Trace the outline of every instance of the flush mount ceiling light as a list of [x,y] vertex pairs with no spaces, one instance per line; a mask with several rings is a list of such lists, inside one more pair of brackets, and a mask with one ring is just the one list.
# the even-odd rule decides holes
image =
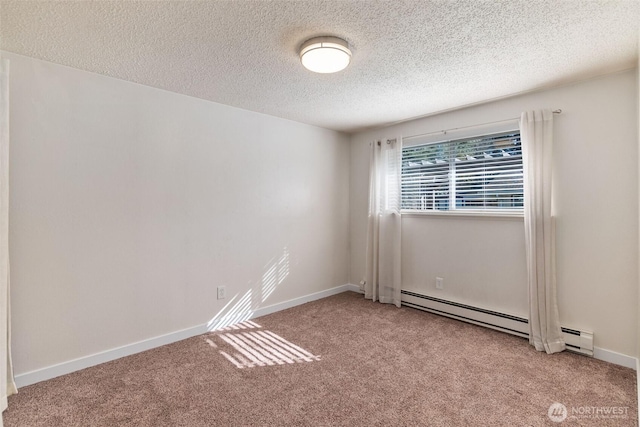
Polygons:
[[340,71],[348,66],[352,55],[347,42],[337,37],[325,36],[323,37],[317,37],[306,41],[300,48],[300,58],[303,66],[311,71],[319,73],[332,73]]

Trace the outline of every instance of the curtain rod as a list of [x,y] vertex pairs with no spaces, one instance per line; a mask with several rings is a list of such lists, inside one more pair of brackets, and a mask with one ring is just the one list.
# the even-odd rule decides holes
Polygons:
[[[440,133],[445,134],[451,131],[470,128],[477,127],[494,124],[518,120],[521,118],[516,116],[515,118],[511,118],[502,120],[485,123],[473,125],[459,127],[443,130],[430,132],[428,133],[413,135],[402,138],[406,139],[431,135]],[[557,109],[552,111],[553,114],[562,114],[562,109]],[[387,143],[390,143],[390,140],[387,140]]]

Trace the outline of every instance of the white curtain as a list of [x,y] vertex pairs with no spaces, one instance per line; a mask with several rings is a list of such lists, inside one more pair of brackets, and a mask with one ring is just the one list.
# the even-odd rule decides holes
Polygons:
[[555,262],[555,215],[552,190],[553,113],[548,110],[522,112],[520,122],[523,156],[524,182],[524,215],[529,297],[529,341],[537,350],[552,353],[563,351],[565,347],[559,319],[557,300]]
[[388,140],[374,141],[371,145],[369,191],[369,202],[365,283],[365,298],[384,303],[394,304],[399,308],[401,303],[401,219],[400,208],[401,138]]
[[9,190],[8,183],[9,175],[8,171],[9,163],[9,87],[8,83],[9,75],[9,61],[0,58],[0,427],[2,427],[2,413],[7,407],[7,396],[17,392],[13,376],[10,352],[9,272],[8,239],[8,201]]

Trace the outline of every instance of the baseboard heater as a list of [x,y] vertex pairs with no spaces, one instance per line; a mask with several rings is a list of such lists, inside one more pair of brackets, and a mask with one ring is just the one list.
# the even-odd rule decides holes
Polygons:
[[[403,305],[441,315],[526,338],[529,338],[528,327],[528,319],[446,300],[420,294],[402,289],[401,301]],[[593,333],[562,327],[564,337],[567,349],[584,355],[593,356]]]

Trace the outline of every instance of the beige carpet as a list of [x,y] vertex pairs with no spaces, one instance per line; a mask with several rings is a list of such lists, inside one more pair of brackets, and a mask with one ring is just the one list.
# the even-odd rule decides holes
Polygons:
[[[524,339],[404,307],[399,309],[365,300],[361,295],[349,292],[259,318],[242,326],[193,338],[20,389],[19,394],[11,397],[4,416],[5,426],[263,426],[296,425],[321,426],[541,426],[546,425],[637,426],[636,375],[633,370],[566,352],[550,356],[536,352]],[[558,402],[566,406],[569,418],[560,423],[552,422],[547,413],[551,404]],[[593,418],[593,412],[611,411],[613,406],[622,418]]]

